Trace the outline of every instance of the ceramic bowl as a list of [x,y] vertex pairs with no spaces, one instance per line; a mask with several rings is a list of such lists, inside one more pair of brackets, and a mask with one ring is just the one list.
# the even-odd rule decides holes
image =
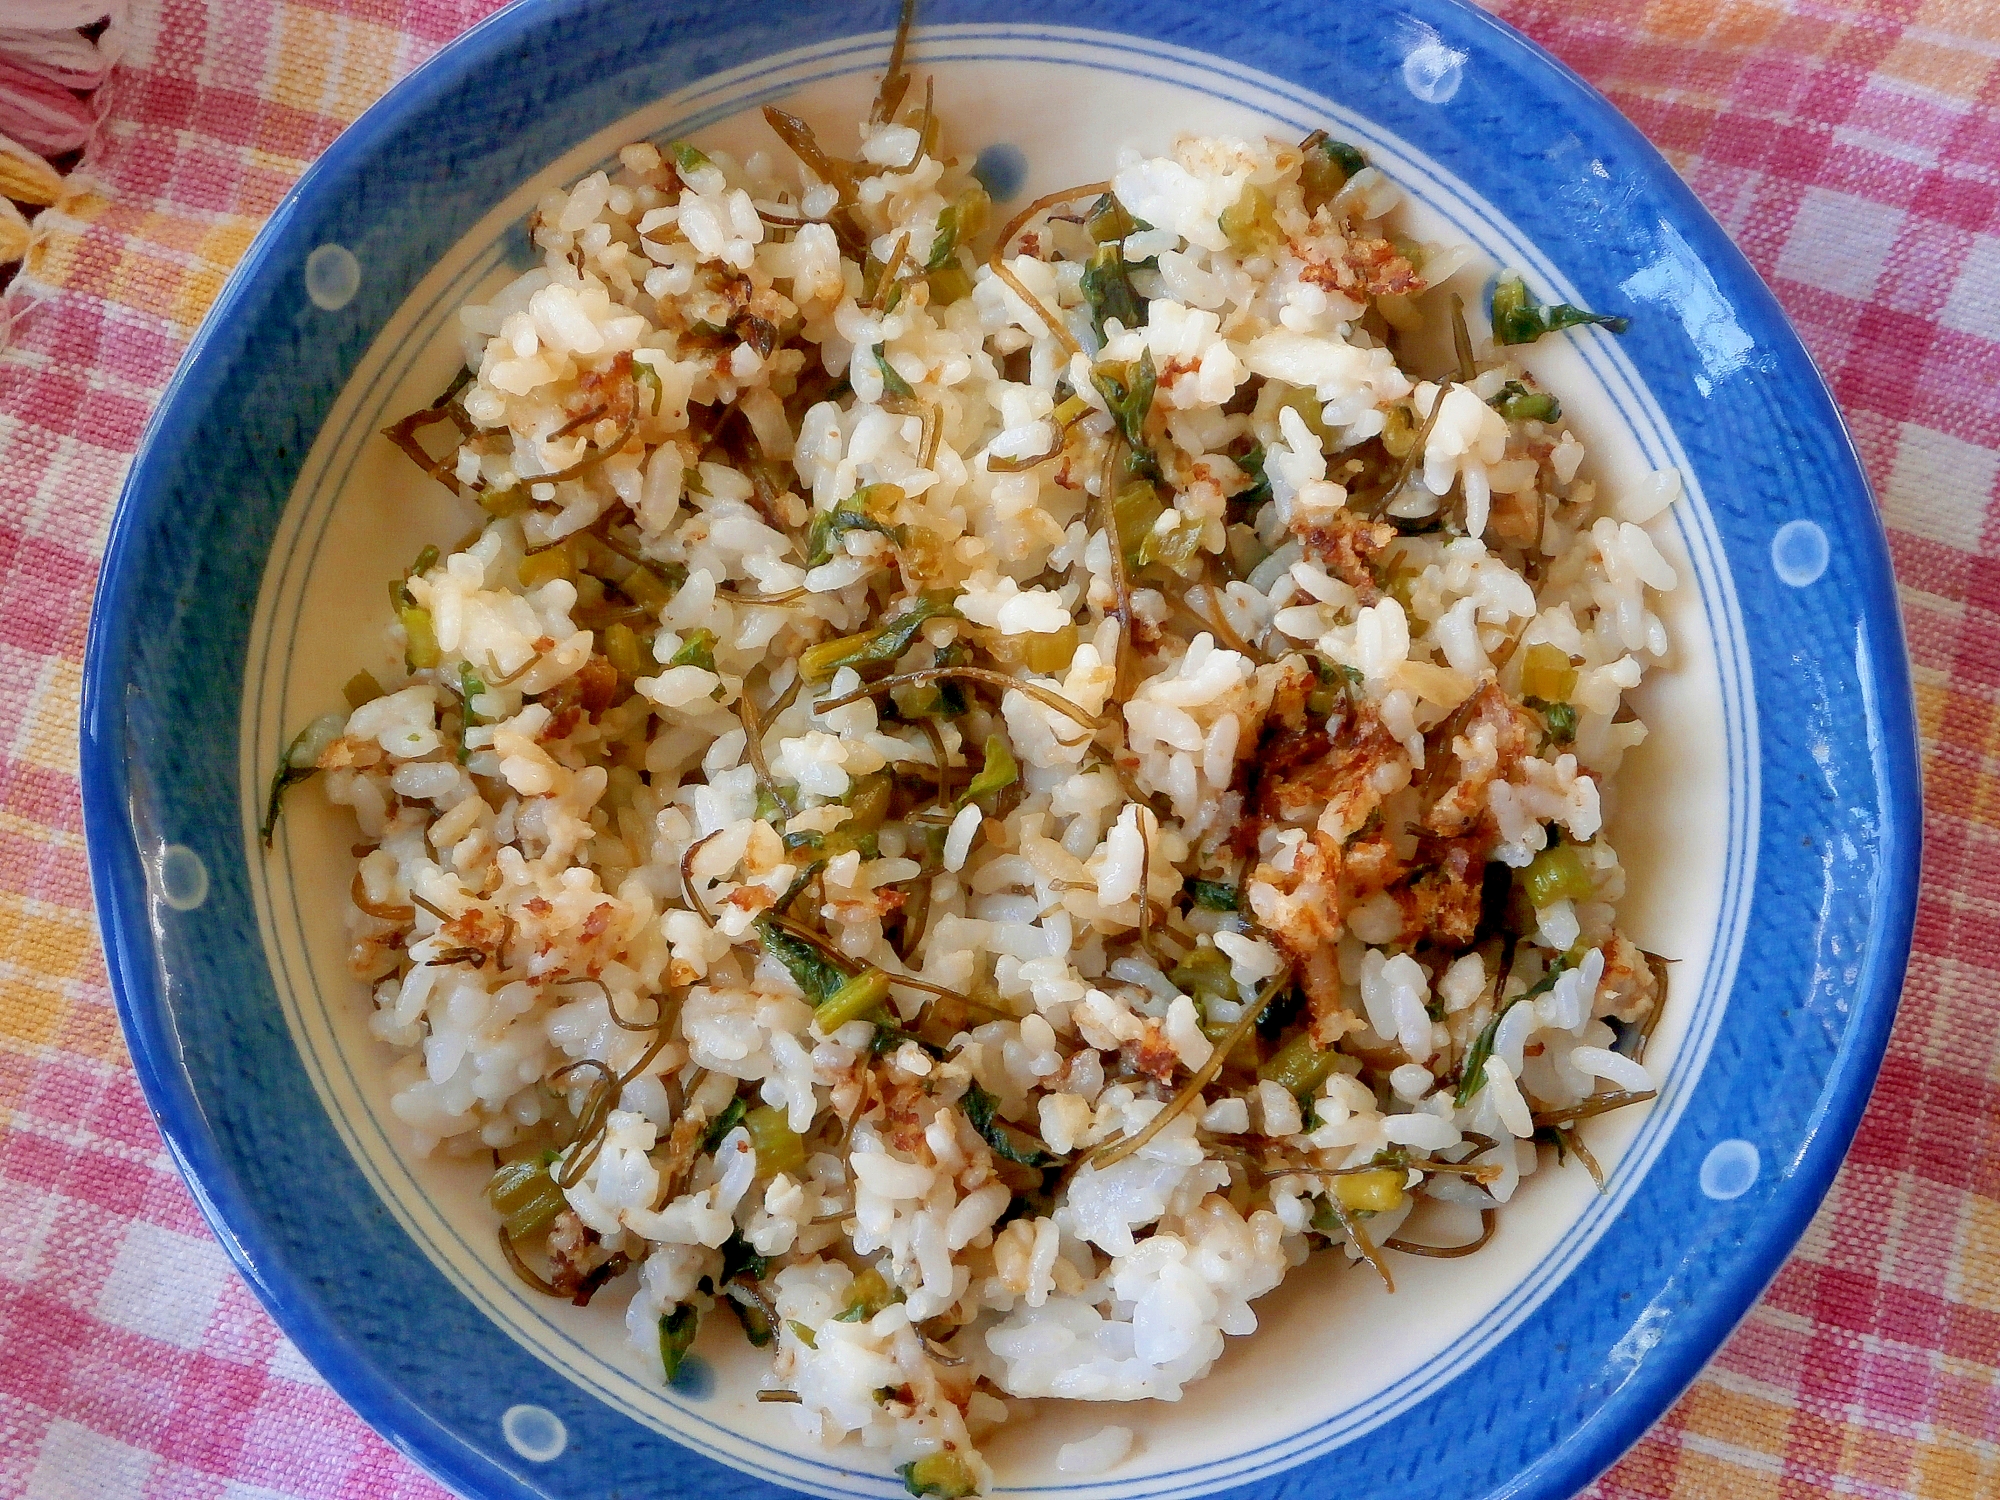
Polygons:
[[[1323,1256],[1257,1305],[1262,1326],[1178,1403],[1044,1409],[990,1445],[1002,1490],[1087,1495],[1566,1496],[1614,1459],[1681,1391],[1777,1269],[1825,1191],[1868,1095],[1903,976],[1916,886],[1918,799],[1910,686],[1884,542],[1857,459],[1824,387],[1768,291],[1660,157],[1585,84],[1497,21],[1453,0],[1359,0],[1347,5],[936,0],[925,5],[910,63],[935,78],[955,153],[972,154],[1002,205],[1106,172],[1121,145],[1165,149],[1179,130],[1300,138],[1320,126],[1358,144],[1411,194],[1420,228],[1483,252],[1460,280],[1475,306],[1494,268],[1521,268],[1540,294],[1631,317],[1629,333],[1560,335],[1532,351],[1611,483],[1671,464],[1687,494],[1656,533],[1684,582],[1670,605],[1676,653],[1639,699],[1655,737],[1628,763],[1611,832],[1632,874],[1625,921],[1644,946],[1678,959],[1653,1052],[1660,1098],[1601,1124],[1602,1194],[1577,1170],[1538,1173],[1478,1258],[1406,1264],[1396,1296]],[[164,1135],[215,1230],[284,1328],[347,1401],[423,1466],[466,1495],[891,1495],[901,1488],[877,1454],[802,1442],[784,1410],[753,1402],[760,1361],[718,1325],[674,1388],[657,1387],[622,1348],[617,1296],[582,1312],[533,1297],[500,1264],[473,1164],[415,1159],[390,1113],[364,995],[340,962],[348,837],[319,799],[299,795],[268,854],[254,837],[267,777],[289,737],[380,652],[381,584],[427,541],[450,542],[471,519],[440,489],[427,498],[378,429],[434,396],[456,363],[452,309],[527,262],[522,220],[537,196],[645,135],[766,146],[756,107],[773,99],[828,125],[860,115],[886,59],[893,6],[849,1],[530,0],[475,28],[390,92],[313,166],[250,249],[191,347],[130,474],[106,560],[88,653],[83,756],[88,841],[105,943],[132,1054]],[[1054,1447],[1114,1420],[1137,1430],[1135,1453],[1111,1473],[1073,1482],[1053,1467]]]

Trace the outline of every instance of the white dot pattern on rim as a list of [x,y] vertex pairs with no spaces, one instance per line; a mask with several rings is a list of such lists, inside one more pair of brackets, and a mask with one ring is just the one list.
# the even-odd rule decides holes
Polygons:
[[536,1405],[518,1404],[507,1409],[501,1419],[502,1434],[510,1447],[523,1458],[536,1463],[548,1463],[561,1456],[567,1446],[567,1429],[561,1419],[552,1412]]
[[1721,1141],[1709,1152],[1700,1169],[1699,1182],[1704,1194],[1714,1200],[1727,1201],[1741,1196],[1755,1184],[1761,1172],[1760,1152],[1752,1142],[1738,1138]]
[[178,911],[191,911],[203,906],[209,891],[209,876],[204,863],[192,849],[180,844],[172,844],[164,847],[160,855],[158,881],[160,896],[171,909]]
[[336,243],[325,243],[316,248],[307,256],[304,275],[308,296],[315,306],[328,311],[339,310],[350,301],[358,290],[361,278],[360,263],[350,250]]
[[1771,544],[1772,565],[1780,580],[1791,587],[1802,588],[1815,582],[1824,572],[1830,559],[1830,544],[1824,531],[1814,520],[1796,519],[1784,524],[1774,533]]

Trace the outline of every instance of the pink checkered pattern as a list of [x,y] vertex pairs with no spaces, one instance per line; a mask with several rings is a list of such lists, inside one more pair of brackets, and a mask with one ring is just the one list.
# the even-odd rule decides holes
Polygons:
[[[1494,7],[1592,79],[1660,144],[1775,286],[1827,373],[1865,453],[1891,534],[1915,662],[1929,797],[1927,871],[1904,1009],[1874,1103],[1828,1205],[1775,1286],[1686,1397],[1590,1494],[1604,1498],[2000,1496],[2000,1041],[1991,999],[2000,989],[2000,94],[2000,2],[1958,0],[1501,0]],[[91,920],[80,839],[74,731],[87,602],[116,490],[144,423],[190,334],[258,224],[315,153],[398,76],[495,5],[487,0],[162,0],[131,27],[104,138],[71,198],[51,212],[18,293],[39,300],[0,369],[0,895],[0,1497],[414,1500],[442,1495],[333,1397],[260,1311],[198,1219],[149,1122],[117,1034]]]

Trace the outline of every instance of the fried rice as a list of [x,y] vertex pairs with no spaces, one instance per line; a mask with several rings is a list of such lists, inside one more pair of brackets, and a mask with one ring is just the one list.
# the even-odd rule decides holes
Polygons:
[[[1404,237],[1398,188],[1349,144],[1186,138],[994,225],[988,196],[897,66],[847,159],[789,114],[749,159],[645,140],[535,208],[537,266],[459,317],[465,372],[389,434],[478,524],[392,581],[385,629],[400,670],[363,675],[290,749],[271,796],[310,774],[357,827],[350,948],[414,1151],[487,1158],[499,1253],[540,1292],[623,1299],[634,1360],[671,1381],[704,1321],[724,1319],[770,1356],[766,1389],[815,1440],[875,1448],[915,1494],[968,1495],[992,1482],[977,1444],[1021,1399],[1175,1400],[1257,1323],[1256,1300],[1316,1252],[1368,1263],[1392,1289],[1395,1257],[1476,1250],[1525,1175],[1587,1151],[1584,1121],[1652,1096],[1642,1050],[1665,998],[1664,969],[1618,929],[1624,873],[1603,832],[1610,780],[1646,731],[1624,700],[1669,648],[1657,601],[1677,580],[1647,530],[1679,493],[1670,471],[1613,494],[1515,346],[1596,319],[1499,278],[1486,334],[1440,288],[1472,251]],[[1117,1463],[1132,1436],[1114,1426],[1060,1456],[1076,1472]]]

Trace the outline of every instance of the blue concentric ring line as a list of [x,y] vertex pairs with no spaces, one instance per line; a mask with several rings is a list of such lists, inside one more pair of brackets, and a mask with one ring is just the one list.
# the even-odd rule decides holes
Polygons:
[[[1447,1383],[1461,1366],[1476,1359],[1536,1301],[1559,1284],[1571,1261],[1594,1244],[1593,1225],[1599,1228],[1615,1215],[1652,1156],[1650,1148],[1671,1129],[1705,1049],[1685,1046],[1665,1084],[1666,1107],[1660,1108],[1615,1171],[1613,1196],[1597,1207],[1558,1260],[1542,1265],[1534,1277],[1445,1358],[1433,1360],[1374,1399],[1296,1438],[1279,1453],[1261,1450],[1236,1456],[1237,1465],[1262,1460],[1259,1473],[1299,1452],[1348,1440],[1391,1416],[1397,1408]],[[320,513],[320,538],[335,501],[339,478],[356,448],[388,418],[387,397],[422,349],[429,346],[450,306],[463,299],[498,264],[498,250],[489,250],[445,292],[436,294],[405,338],[394,375],[371,382],[380,399],[364,415],[358,406],[338,435],[311,505]],[[1342,126],[1365,138],[1398,181],[1408,183],[1470,239],[1502,228],[1506,260],[1526,266],[1544,259],[1518,232],[1508,230],[1489,206],[1402,143],[1368,132],[1361,121],[1342,121]],[[796,73],[792,57],[771,58],[764,67],[783,78],[776,86],[765,84],[766,71],[747,73],[737,80],[738,94],[696,116],[680,115],[663,125],[621,123],[613,132],[623,135],[693,135],[723,113],[733,113],[787,89],[872,68],[875,56],[859,49],[861,56],[843,67]],[[1043,61],[1046,54],[1022,50],[1023,36],[1010,29],[950,28],[946,37],[916,48],[914,61],[920,64],[995,60]],[[1688,552],[1709,564],[1697,571],[1713,638],[1720,642],[1734,638],[1716,616],[1732,614],[1727,573],[1694,544],[1696,530],[1712,542],[1712,529],[1691,518],[1705,509],[1692,482],[1690,497],[1675,517]],[[1128,72],[1159,81],[1185,82],[1132,66],[1125,43],[1065,30],[1059,37],[1043,32],[1027,39],[1102,49],[1088,58],[1064,64],[1104,72]],[[1738,913],[1732,932],[1741,936],[1743,869],[1755,861],[1745,839],[1748,800],[1733,789],[1729,807],[1731,867],[1725,883],[1724,910]],[[1624,387],[1617,405],[1628,411],[1644,410],[1643,391],[1614,347],[1585,341],[1586,360],[1599,380]],[[1709,1022],[1701,1036],[1712,1035],[1736,956],[1730,945],[1711,966],[1695,1011]],[[293,598],[293,614],[285,627],[266,639],[265,650],[281,640],[288,649],[302,627],[303,593],[285,588],[298,554],[285,552],[277,595]],[[569,1358],[603,1368],[561,1322],[538,1311],[533,1318],[541,1343],[554,1342],[569,1351]],[[1656,412],[1641,434],[1648,460],[1656,466],[1686,462],[1668,433],[1662,432]],[[364,1169],[392,1202],[403,1199],[377,1173],[372,1160],[395,1159],[398,1150],[377,1120],[372,1154],[356,1149]],[[1730,699],[1729,734],[1735,745],[1754,738],[1754,720],[1739,689]],[[1335,111],[1305,98],[1297,116],[1279,116],[1285,129],[1301,136]],[[310,887],[311,877],[291,868],[289,842],[284,849],[293,923],[301,948],[305,942],[304,919],[296,904],[301,884]],[[1268,98],[1252,92],[1261,81],[1246,73],[1243,92],[1232,94],[1210,87],[1212,96],[1263,110]],[[636,1384],[630,1372],[613,1367],[597,1377],[634,1395],[658,1394]],[[1543,263],[1533,268],[1548,278],[1557,296],[1576,297],[1554,268]],[[704,1425],[714,1425],[701,1411],[668,1395],[683,1417]],[[454,1283],[499,1319],[496,1307],[461,1276]],[[324,1011],[332,1005],[313,974],[301,976]],[[280,724],[311,715],[302,703],[279,713]],[[841,1464],[819,1465],[845,1477],[877,1478]],[[462,1256],[473,1257],[472,1245],[454,1231],[453,1243]],[[246,817],[256,817],[255,788],[246,786]],[[1182,1477],[1185,1470],[1149,1474],[1148,1483]],[[338,1059],[357,1091],[351,1056]],[[1733,754],[1732,767],[1754,765],[1749,755]],[[289,680],[289,665],[275,676],[279,683]],[[269,677],[258,672],[259,693]]]
[[[1721,920],[1703,973],[1675,977],[1684,1024],[1660,1092],[1613,1167],[1610,1198],[1590,1204],[1558,1248],[1443,1352],[1367,1398],[1242,1452],[1222,1433],[1141,1479],[1064,1486],[1080,1500],[1283,1492],[1307,1500],[1404,1500],[1417,1495],[1568,1497],[1651,1423],[1753,1300],[1809,1218],[1853,1130],[1885,1041],[1913,917],[1918,831],[1912,701],[1885,549],[1851,441],[1769,292],[1654,151],[1568,70],[1462,0],[1271,1],[1252,16],[1175,0],[1108,10],[1071,0],[926,0],[914,61],[1038,64],[1088,87],[1091,74],[1180,89],[1259,111],[1293,131],[1324,124],[1358,138],[1403,187],[1556,297],[1638,315],[1624,341],[1586,334],[1570,347],[1649,465],[1680,468],[1689,492],[1671,518],[1714,653],[1726,773],[1714,811]],[[325,706],[286,702],[304,589],[328,536],[335,490],[452,305],[502,264],[500,201],[520,183],[590,170],[634,118],[689,134],[786,89],[880,69],[896,0],[523,0],[450,44],[356,123],[289,194],[230,279],[155,415],[113,524],[86,656],[83,755],[86,835],[108,961],[134,1061],[176,1165],[252,1286],[330,1383],[399,1448],[460,1492],[482,1496],[900,1494],[860,1452],[800,1453],[752,1441],[711,1410],[606,1363],[559,1314],[525,1313],[458,1225],[408,1201],[409,1169],[380,1118],[333,1101],[365,1098],[358,1057],[324,1048],[350,998],[303,964],[313,879],[286,838],[268,862],[254,847],[253,788],[287,722]],[[1639,270],[1693,266],[1746,358],[1718,368],[1670,302],[1631,304]],[[1791,518],[1810,517],[1830,541],[1827,571],[1807,588],[1775,586],[1768,539]],[[1700,1195],[1696,1167],[1721,1139],[1750,1139],[1770,1166],[1749,1193],[1724,1203]],[[365,271],[357,296],[336,310],[309,307],[301,281],[306,254],[327,241],[349,246]],[[502,1439],[502,1412],[523,1403],[555,1413],[572,1442],[548,1465],[524,1462]],[[1452,99],[1426,103],[1402,85],[1399,59],[1421,41],[1465,56]],[[186,845],[213,878],[199,910],[177,911],[154,886],[167,843]],[[1395,1443],[1369,1442],[1366,1464],[1307,1462],[1394,1418]],[[218,771],[240,798],[216,805]],[[1181,1415],[1200,1421],[1199,1385]]]

